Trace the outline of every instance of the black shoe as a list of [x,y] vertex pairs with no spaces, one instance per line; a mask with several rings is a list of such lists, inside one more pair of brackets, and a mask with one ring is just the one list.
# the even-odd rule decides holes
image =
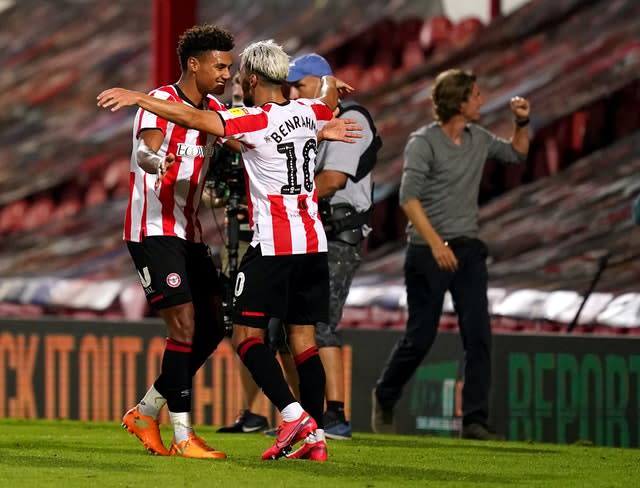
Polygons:
[[332,412],[326,412],[323,417],[324,429],[326,438],[336,440],[351,440],[352,436],[352,429],[350,423],[345,420],[344,415],[340,416]]
[[253,413],[249,410],[242,410],[238,417],[232,425],[222,427],[217,430],[218,433],[250,433],[263,431],[268,428],[268,422],[266,417]]
[[461,432],[460,437],[464,439],[468,439],[488,441],[503,441],[507,439],[503,436],[494,432],[487,427],[481,424],[477,423],[473,423],[468,425],[464,426]]
[[396,432],[395,420],[392,408],[384,408],[380,403],[377,397],[375,387],[372,391],[371,424],[372,432],[380,434],[395,434]]

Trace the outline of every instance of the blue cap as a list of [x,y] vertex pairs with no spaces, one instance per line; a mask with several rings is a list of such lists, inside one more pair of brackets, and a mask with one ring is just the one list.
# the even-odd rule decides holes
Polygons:
[[315,53],[305,54],[292,60],[289,65],[289,72],[286,81],[290,83],[296,82],[307,76],[322,77],[328,75],[332,75],[333,73],[329,64],[325,58]]

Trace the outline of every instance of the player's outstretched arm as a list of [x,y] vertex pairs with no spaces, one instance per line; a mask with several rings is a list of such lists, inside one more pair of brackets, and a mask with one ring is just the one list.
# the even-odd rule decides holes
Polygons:
[[136,105],[165,119],[182,126],[204,131],[217,136],[224,136],[224,125],[218,113],[195,109],[184,104],[159,99],[140,92],[128,90],[121,88],[110,88],[99,94],[97,98],[99,106],[114,112],[124,107]]
[[362,127],[357,123],[355,119],[343,118],[335,118],[326,123],[322,129],[317,134],[318,141],[325,140],[337,141],[349,143],[355,143],[357,139],[362,138]]

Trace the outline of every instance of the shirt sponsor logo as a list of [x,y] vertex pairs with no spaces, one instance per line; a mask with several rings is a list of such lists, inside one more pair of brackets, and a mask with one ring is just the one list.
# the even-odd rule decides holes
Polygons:
[[180,143],[177,148],[176,155],[183,157],[209,157],[213,155],[214,150],[213,146],[209,144],[205,147],[203,146]]
[[179,274],[175,273],[171,273],[166,277],[166,282],[169,287],[176,288],[181,285],[181,278]]
[[[295,218],[299,218],[303,215],[307,215],[315,219],[318,215],[316,211],[313,211],[308,209],[300,208],[300,210],[287,209],[286,212],[288,218],[290,219]],[[272,217],[275,218],[277,217]]]
[[247,109],[240,107],[233,107],[235,108],[230,108],[227,112],[233,116],[236,117],[247,115],[250,113]]

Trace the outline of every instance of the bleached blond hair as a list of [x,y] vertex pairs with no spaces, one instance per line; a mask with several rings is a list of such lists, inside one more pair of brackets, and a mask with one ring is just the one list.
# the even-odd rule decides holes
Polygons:
[[255,42],[246,47],[240,55],[240,71],[244,70],[255,73],[261,76],[271,83],[280,83],[286,80],[289,69],[289,57],[285,52],[283,48],[271,39],[269,40]]

